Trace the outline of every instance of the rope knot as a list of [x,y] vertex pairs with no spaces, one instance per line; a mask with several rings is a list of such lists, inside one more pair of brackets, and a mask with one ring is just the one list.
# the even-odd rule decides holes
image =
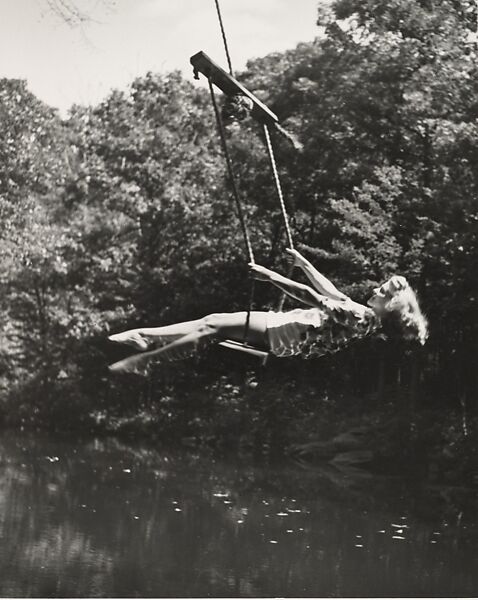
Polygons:
[[227,96],[222,106],[221,115],[224,121],[228,124],[242,121],[249,117],[254,106],[253,101],[246,96],[238,94],[237,95]]

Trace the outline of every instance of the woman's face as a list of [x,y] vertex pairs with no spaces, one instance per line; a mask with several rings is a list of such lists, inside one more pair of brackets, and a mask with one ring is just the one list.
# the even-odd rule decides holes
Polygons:
[[378,315],[385,314],[387,305],[391,298],[399,291],[403,289],[408,285],[404,277],[398,276],[394,276],[378,287],[373,289],[373,295],[368,299],[367,303]]

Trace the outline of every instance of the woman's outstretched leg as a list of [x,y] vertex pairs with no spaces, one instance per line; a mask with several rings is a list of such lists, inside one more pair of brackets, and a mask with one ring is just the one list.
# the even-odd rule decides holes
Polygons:
[[183,322],[166,326],[149,328],[139,328],[130,330],[109,336],[109,340],[114,342],[127,344],[138,350],[143,351],[168,343],[187,334],[195,331],[201,324],[202,319],[198,319],[190,321]]
[[[245,325],[247,315],[246,311],[237,313],[227,313],[213,314],[198,320],[169,326],[165,328],[156,328],[148,330],[148,336],[158,335],[164,339],[166,329],[169,336],[179,336],[171,342],[162,347],[127,358],[110,366],[110,370],[122,372],[143,370],[151,362],[165,360],[169,361],[184,358],[196,352],[199,346],[208,342],[216,342],[226,339],[232,339],[238,341],[243,341]],[[250,316],[246,342],[267,348],[266,317],[267,312],[253,311]],[[182,336],[180,331],[187,331]],[[151,333],[156,329],[156,333]]]

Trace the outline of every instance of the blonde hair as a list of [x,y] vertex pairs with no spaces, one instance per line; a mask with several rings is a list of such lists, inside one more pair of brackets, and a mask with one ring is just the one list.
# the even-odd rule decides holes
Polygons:
[[395,291],[385,306],[386,314],[384,318],[384,329],[394,330],[407,340],[411,340],[418,341],[423,347],[428,337],[428,322],[420,308],[416,294],[409,284],[405,277],[399,276],[393,276],[390,281],[395,286]]

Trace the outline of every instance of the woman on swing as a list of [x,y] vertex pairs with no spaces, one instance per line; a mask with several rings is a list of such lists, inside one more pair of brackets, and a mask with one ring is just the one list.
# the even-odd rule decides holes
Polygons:
[[247,343],[270,352],[279,357],[301,355],[304,359],[335,352],[354,339],[361,338],[373,332],[395,335],[424,344],[427,337],[427,321],[421,312],[414,292],[404,277],[394,276],[374,290],[366,306],[356,303],[340,291],[306,259],[297,250],[287,249],[290,261],[304,272],[313,287],[292,280],[264,267],[250,263],[253,278],[272,283],[293,298],[311,307],[283,312],[251,311],[246,341],[244,337],[247,312],[211,314],[201,319],[159,327],[135,329],[109,336],[111,341],[130,345],[141,352],[109,366],[113,372],[141,372],[152,361],[157,362],[175,360],[189,356],[205,342],[218,343],[227,339]]

